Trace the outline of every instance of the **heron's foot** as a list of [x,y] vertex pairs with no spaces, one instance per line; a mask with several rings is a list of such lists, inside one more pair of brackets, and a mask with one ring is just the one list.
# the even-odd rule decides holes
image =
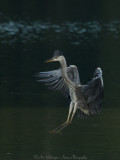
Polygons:
[[48,133],[54,133],[59,131],[59,129],[60,129],[69,122],[67,121],[65,122],[58,127]]
[[50,134],[59,134],[63,135],[61,131],[58,130],[58,131],[54,129],[54,130],[49,131]]
[[68,121],[67,121],[55,129],[49,132],[50,133],[54,133],[55,134],[59,133],[62,134],[61,130],[62,130],[71,123]]
[[61,126],[58,130],[59,131],[63,130],[64,128],[71,124],[69,120],[68,122]]
[[62,127],[69,123],[69,121],[67,121],[65,122],[55,129],[56,130],[58,130]]

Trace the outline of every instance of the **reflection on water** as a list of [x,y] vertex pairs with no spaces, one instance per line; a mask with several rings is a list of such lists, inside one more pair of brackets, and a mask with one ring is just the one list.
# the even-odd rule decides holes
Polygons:
[[36,21],[29,23],[24,22],[26,21],[20,21],[16,22],[12,21],[7,21],[9,22],[1,23],[0,26],[0,37],[1,43],[4,43],[11,44],[17,41],[18,40],[17,37],[23,43],[25,43],[31,40],[34,42],[38,40],[42,41],[47,40],[48,36],[47,35],[49,32],[57,34],[56,35],[56,39],[60,39],[63,34],[70,40],[74,38],[74,41],[70,42],[73,44],[79,45],[83,39],[90,41],[94,38],[94,39],[98,39],[100,35],[100,33],[105,32],[112,35],[112,33],[115,38],[118,38],[120,33],[120,21],[113,21],[109,23],[101,23],[98,21],[91,21],[82,23],[80,22],[75,22],[65,21],[64,23],[58,24],[53,24],[52,22],[48,21],[49,22]]

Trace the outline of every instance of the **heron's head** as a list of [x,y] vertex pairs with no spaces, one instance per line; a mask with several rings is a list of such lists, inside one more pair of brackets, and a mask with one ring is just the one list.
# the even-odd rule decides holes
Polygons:
[[57,50],[55,51],[54,52],[53,57],[50,59],[45,61],[45,63],[57,61],[61,62],[63,58],[62,52],[58,50]]
[[101,68],[97,68],[94,73],[94,77],[102,76],[102,72]]

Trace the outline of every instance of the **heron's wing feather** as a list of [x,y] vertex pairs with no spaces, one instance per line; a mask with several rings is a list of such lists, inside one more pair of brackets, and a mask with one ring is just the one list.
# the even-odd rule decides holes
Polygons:
[[68,87],[64,84],[64,80],[61,74],[61,69],[56,70],[44,72],[40,72],[36,75],[42,79],[38,80],[38,81],[43,83],[47,86],[48,86],[49,89],[57,90],[61,91],[64,96],[68,97],[69,95],[69,91]]
[[93,81],[90,81],[87,85],[83,85],[82,87],[82,91],[85,95],[87,102],[90,112],[91,115],[95,114],[99,112],[100,112],[101,108],[101,105],[103,97],[103,83],[102,76],[98,76],[100,77],[96,77],[91,80]]
[[[47,87],[48,85],[48,88],[61,91],[64,96],[68,97],[69,95],[69,89],[67,85],[64,80],[64,78],[62,74],[61,69],[56,70],[44,72],[40,72],[36,75],[41,78],[41,79],[37,81],[44,83]],[[76,67],[74,66],[69,66],[71,67],[67,67],[67,74],[70,80],[75,83],[78,84],[80,84],[80,81],[78,71]]]
[[76,66],[72,65],[69,66],[71,67],[67,67],[67,74],[71,81],[75,83],[76,84],[80,85],[80,78],[78,70]]

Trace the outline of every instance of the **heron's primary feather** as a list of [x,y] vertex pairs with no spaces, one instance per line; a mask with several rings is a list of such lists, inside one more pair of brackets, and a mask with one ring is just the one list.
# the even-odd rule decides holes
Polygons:
[[[62,74],[61,69],[59,69],[57,70],[49,71],[45,72],[40,72],[36,75],[39,77],[43,79],[37,81],[44,83],[47,87],[48,85],[48,88],[61,91],[61,94],[62,92],[64,96],[69,97],[69,89],[65,82]],[[78,71],[76,66],[72,65],[69,67],[67,67],[67,74],[69,79],[76,84],[80,85],[78,84],[80,84],[80,80]]]
[[103,97],[103,84],[102,75],[100,76],[98,76],[92,79],[92,81],[90,81],[87,85],[83,85],[82,87],[82,91],[84,94],[86,98],[87,104],[89,108],[90,112],[91,115],[95,114],[99,112],[100,112],[101,108],[101,105]]

